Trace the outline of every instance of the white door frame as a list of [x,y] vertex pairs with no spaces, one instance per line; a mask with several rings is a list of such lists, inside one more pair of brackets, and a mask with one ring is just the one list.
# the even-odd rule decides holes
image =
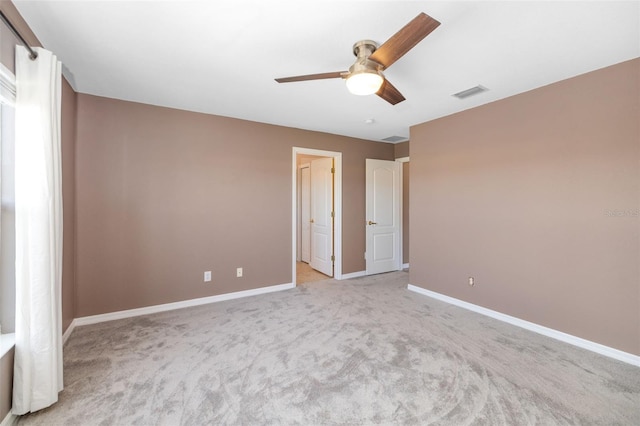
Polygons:
[[334,180],[334,254],[335,258],[334,269],[334,279],[338,280],[342,280],[342,152],[337,152],[297,147],[293,147],[292,152],[292,243],[291,247],[292,259],[292,284],[296,284],[297,235],[297,203],[298,185],[297,172],[298,168],[297,163],[297,155],[307,155],[333,158],[335,171]]
[[[399,195],[400,209],[400,255],[400,262],[402,266],[402,269],[409,267],[409,263],[404,263],[404,257],[403,248],[404,244],[403,239],[403,235],[404,221],[401,219],[404,217],[403,212],[403,208],[404,202],[403,198],[404,186],[402,185],[403,179],[403,168],[401,165],[400,170],[400,174],[401,190]],[[406,157],[396,158],[395,160],[396,162],[405,163],[410,162],[410,157],[408,156]]]

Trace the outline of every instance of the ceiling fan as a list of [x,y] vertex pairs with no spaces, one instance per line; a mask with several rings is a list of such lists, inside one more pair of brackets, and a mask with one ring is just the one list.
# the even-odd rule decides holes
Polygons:
[[393,105],[405,100],[404,96],[384,77],[383,71],[389,67],[404,55],[440,25],[441,23],[423,12],[416,17],[380,46],[372,40],[363,40],[356,42],[353,46],[353,52],[356,57],[356,62],[347,71],[343,71],[278,78],[274,80],[280,83],[336,78],[345,79],[347,87],[351,93],[358,95],[369,95],[374,93]]

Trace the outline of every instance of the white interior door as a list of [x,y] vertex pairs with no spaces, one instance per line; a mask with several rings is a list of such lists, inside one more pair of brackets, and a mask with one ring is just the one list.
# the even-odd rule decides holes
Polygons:
[[301,178],[300,182],[301,188],[301,261],[309,263],[311,258],[310,251],[311,253],[311,228],[310,224],[311,216],[311,198],[310,193],[311,189],[310,184],[310,167],[303,167],[301,170]]
[[311,192],[311,217],[310,221],[311,227],[311,259],[310,263],[311,267],[329,276],[333,276],[333,219],[332,215],[333,207],[333,176],[332,172],[333,164],[333,158],[324,158],[311,161],[310,168]]
[[400,248],[400,194],[401,188],[399,162],[391,161],[366,159],[366,271],[367,275],[392,271],[401,269]]

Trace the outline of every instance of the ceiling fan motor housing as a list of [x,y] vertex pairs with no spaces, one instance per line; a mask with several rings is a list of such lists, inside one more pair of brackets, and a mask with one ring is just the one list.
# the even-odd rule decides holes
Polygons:
[[375,41],[369,40],[362,40],[357,42],[353,46],[353,54],[359,58],[364,57],[368,57],[380,46]]
[[361,73],[374,73],[381,74],[382,65],[368,59],[371,54],[378,48],[378,44],[371,40],[363,40],[356,42],[353,46],[353,54],[357,57],[356,61],[349,69],[349,75]]

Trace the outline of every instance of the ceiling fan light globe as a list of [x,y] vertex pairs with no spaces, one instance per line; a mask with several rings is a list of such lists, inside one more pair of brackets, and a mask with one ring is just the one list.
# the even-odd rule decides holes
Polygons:
[[383,78],[378,72],[361,72],[352,74],[346,79],[346,85],[349,91],[353,94],[362,96],[377,93],[383,82]]

